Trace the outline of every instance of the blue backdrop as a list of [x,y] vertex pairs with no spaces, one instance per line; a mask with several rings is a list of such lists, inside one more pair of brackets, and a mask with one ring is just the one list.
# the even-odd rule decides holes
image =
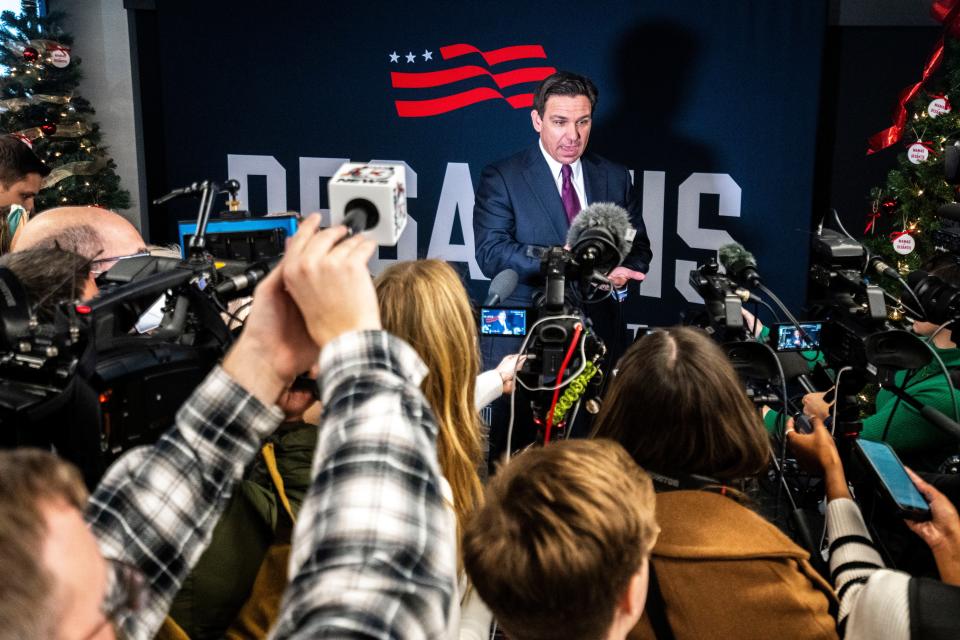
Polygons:
[[[591,76],[601,91],[589,148],[634,169],[655,254],[649,280],[627,302],[627,322],[670,323],[694,296],[686,285],[689,269],[732,238],[753,251],[770,286],[794,308],[803,303],[821,64],[827,3],[789,0],[669,0],[574,2],[249,3],[220,0],[197,2],[157,1],[159,76],[140,78],[158,88],[159,103],[148,105],[145,125],[159,131],[163,149],[147,145],[148,161],[162,163],[160,187],[171,188],[205,178],[242,180],[247,208],[254,212],[325,208],[325,179],[342,159],[404,161],[411,170],[409,211],[415,223],[397,249],[382,249],[376,269],[396,258],[438,256],[453,261],[478,298],[488,286],[472,263],[472,192],[483,166],[534,142],[527,96],[548,68],[568,69]],[[436,115],[401,117],[396,101],[420,101],[452,96],[454,101],[485,100]],[[190,202],[150,210],[152,236],[174,237],[175,220],[195,215]],[[536,49],[496,51],[522,45],[540,47],[545,57],[534,57]],[[439,85],[420,88],[394,88],[409,83]],[[479,53],[447,48],[469,44]],[[437,110],[435,101],[410,107]]]

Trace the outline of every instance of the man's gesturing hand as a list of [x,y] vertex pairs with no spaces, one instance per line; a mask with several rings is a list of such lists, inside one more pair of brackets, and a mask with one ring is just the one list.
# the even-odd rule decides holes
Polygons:
[[347,229],[341,225],[317,232],[321,217],[313,215],[303,220],[297,233],[288,244],[284,261],[283,278],[286,288],[301,311],[307,330],[314,341],[321,348],[339,335],[349,332],[381,328],[379,312],[375,291],[367,266],[368,261],[377,247],[374,243],[358,235],[339,242],[347,234]]

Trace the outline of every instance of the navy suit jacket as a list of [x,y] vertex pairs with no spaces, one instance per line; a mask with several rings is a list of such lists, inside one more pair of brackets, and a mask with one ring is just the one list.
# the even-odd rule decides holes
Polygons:
[[[557,185],[538,143],[525,150],[488,166],[483,170],[477,191],[473,218],[477,261],[484,274],[491,278],[505,269],[513,269],[518,273],[520,283],[512,296],[504,304],[508,306],[530,306],[533,293],[542,289],[545,279],[540,273],[540,253],[542,248],[565,245],[569,225]],[[652,254],[641,215],[639,198],[633,198],[630,176],[626,168],[596,155],[587,153],[581,157],[587,203],[611,202],[626,208],[637,232],[631,251],[622,263],[624,267],[646,273]]]

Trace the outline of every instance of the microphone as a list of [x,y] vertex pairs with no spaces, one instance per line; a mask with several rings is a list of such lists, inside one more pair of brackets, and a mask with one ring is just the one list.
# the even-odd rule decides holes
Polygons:
[[382,246],[395,246],[407,223],[407,215],[405,181],[405,169],[403,165],[381,165],[357,163],[344,163],[327,183],[332,225],[345,224],[352,234],[363,233]]
[[241,294],[246,291],[251,290],[273,269],[283,256],[277,256],[256,264],[252,266],[241,274],[230,277],[217,284],[214,288],[215,294],[222,295],[239,292]]
[[748,288],[753,288],[761,284],[761,279],[757,269],[757,264],[754,256],[738,243],[731,243],[721,247],[718,251],[719,261],[723,265],[728,276]]
[[630,221],[627,211],[618,205],[611,203],[598,202],[590,205],[581,211],[574,219],[568,232],[567,244],[580,265],[604,273],[619,265],[631,249],[636,232]]
[[491,307],[508,298],[514,291],[518,283],[519,278],[517,272],[512,269],[506,269],[497,274],[493,279],[490,284],[487,295],[483,302],[483,307]]
[[936,216],[942,219],[954,221],[960,221],[960,203],[955,202],[942,205],[937,209]]

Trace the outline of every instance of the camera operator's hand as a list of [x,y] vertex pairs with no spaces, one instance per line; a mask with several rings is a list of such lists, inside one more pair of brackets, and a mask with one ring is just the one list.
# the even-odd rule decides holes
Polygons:
[[914,484],[927,501],[933,518],[928,521],[917,521],[905,520],[906,525],[924,541],[932,551],[943,582],[960,587],[960,517],[955,507],[947,497],[908,468],[906,470]]
[[803,413],[809,416],[825,420],[830,414],[830,408],[832,405],[827,403],[824,398],[825,392],[806,394],[803,398]]
[[832,436],[819,417],[812,417],[810,421],[814,431],[808,434],[803,434],[796,431],[792,417],[787,423],[786,434],[789,445],[799,464],[807,471],[824,477],[827,498],[830,500],[850,497],[840,457]]
[[289,242],[284,260],[283,278],[287,289],[301,311],[309,334],[320,348],[340,335],[349,332],[381,328],[379,310],[374,287],[367,265],[377,246],[359,234],[336,244],[347,235],[347,228],[339,225],[319,232],[320,215],[311,215],[304,220],[297,233]]
[[511,354],[504,357],[497,366],[496,370],[500,376],[503,384],[503,394],[508,394],[512,393],[515,383],[515,376],[516,372],[523,367],[526,357],[518,354]]
[[224,360],[223,368],[233,379],[262,402],[269,405],[276,402],[283,390],[289,386],[297,375],[310,369],[316,364],[319,350],[307,332],[302,315],[291,297],[284,289],[283,280],[284,260],[256,287],[249,315],[239,338]]

